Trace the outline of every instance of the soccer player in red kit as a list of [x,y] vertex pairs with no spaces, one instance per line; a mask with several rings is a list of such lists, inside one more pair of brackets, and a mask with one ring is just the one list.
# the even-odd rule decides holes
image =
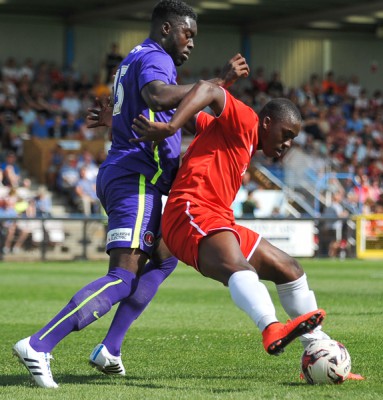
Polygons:
[[[293,140],[300,132],[302,119],[298,109],[290,100],[282,98],[273,99],[265,105],[258,115],[249,107],[232,96],[228,91],[206,81],[200,81],[184,98],[169,123],[151,122],[142,115],[135,119],[133,129],[142,136],[134,141],[152,140],[157,141],[170,136],[198,112],[208,106],[213,110],[215,117],[202,112],[197,114],[195,125],[196,136],[186,153],[171,189],[162,219],[162,229],[163,237],[172,254],[201,273],[228,286],[234,303],[249,315],[262,333],[264,349],[270,354],[279,355],[291,341],[300,336],[305,347],[311,340],[329,338],[321,329],[320,325],[325,315],[324,310],[318,309],[314,293],[309,289],[305,273],[297,261],[271,244],[259,234],[236,223],[231,206],[252,157],[257,150],[262,150],[267,157],[279,158],[290,148]],[[266,287],[259,279],[269,280],[275,283],[282,306],[293,320],[284,324],[278,321],[272,301]]]

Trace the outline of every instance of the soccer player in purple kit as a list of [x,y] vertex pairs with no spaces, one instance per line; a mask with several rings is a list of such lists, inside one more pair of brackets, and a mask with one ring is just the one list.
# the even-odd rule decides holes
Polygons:
[[[123,339],[130,325],[143,311],[156,293],[159,286],[177,265],[177,259],[172,256],[160,237],[160,225],[163,195],[168,193],[178,168],[181,146],[181,132],[163,142],[153,150],[152,143],[130,143],[130,139],[137,137],[131,128],[133,118],[141,113],[153,121],[168,122],[174,113],[174,109],[193,85],[176,85],[176,66],[182,65],[188,58],[194,46],[193,39],[197,33],[197,16],[191,7],[179,0],[163,0],[156,5],[153,11],[149,38],[133,49],[120,65],[115,77],[112,134],[112,146],[107,158],[100,168],[97,180],[97,194],[108,215],[107,251],[110,256],[108,274],[92,282],[76,293],[65,307],[43,328],[31,336],[18,341],[13,348],[13,352],[25,366],[38,386],[45,388],[58,388],[50,369],[51,350],[70,333],[84,328],[110,311],[114,304],[120,303],[110,328],[104,340],[93,351],[90,357],[91,364],[106,373],[125,375],[120,352]],[[222,77],[211,81],[227,87],[241,76],[248,76],[249,69],[244,58],[238,54],[227,63],[222,72]]]

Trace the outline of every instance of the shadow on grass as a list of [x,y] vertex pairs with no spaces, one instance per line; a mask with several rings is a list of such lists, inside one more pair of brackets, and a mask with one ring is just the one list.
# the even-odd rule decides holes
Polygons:
[[[59,384],[90,385],[111,386],[123,386],[134,387],[144,389],[155,389],[178,390],[185,388],[181,381],[179,385],[173,385],[148,382],[149,378],[137,376],[124,377],[92,375],[75,375],[67,374],[63,375],[59,374],[55,374],[54,379]],[[17,375],[5,375],[0,376],[0,387],[8,387],[12,386],[19,387],[25,387],[33,389],[39,389],[31,377],[26,374],[21,374]],[[245,388],[230,388],[226,389],[221,387],[214,387],[214,385],[210,385],[205,389],[213,393],[239,393],[249,391]],[[219,381],[228,379],[224,376],[206,376],[202,379],[209,381],[215,379]],[[186,376],[177,376],[185,381],[197,379],[196,377]],[[243,378],[230,377],[230,379],[239,380]],[[161,378],[153,378],[153,380],[157,380]]]

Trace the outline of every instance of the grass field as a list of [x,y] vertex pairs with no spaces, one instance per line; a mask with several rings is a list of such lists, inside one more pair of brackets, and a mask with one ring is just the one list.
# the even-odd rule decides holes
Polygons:
[[[252,399],[363,399],[383,399],[383,382],[381,373],[383,334],[383,262],[359,261],[302,260],[311,286],[315,290],[319,305],[328,312],[324,327],[328,334],[346,345],[352,357],[354,372],[363,374],[367,379],[362,382],[349,381],[337,386],[310,386],[299,380],[299,370],[302,347],[298,341],[292,343],[281,357],[268,356],[262,347],[260,333],[246,315],[235,307],[226,288],[215,282],[202,277],[190,268],[180,265],[176,271],[163,285],[158,294],[146,311],[133,325],[123,345],[123,359],[128,375],[124,378],[105,376],[89,367],[87,360],[92,349],[103,337],[111,320],[113,312],[82,331],[71,334],[54,349],[52,365],[53,376],[60,386],[58,390],[45,390],[32,386],[25,368],[11,355],[11,348],[16,341],[37,331],[63,306],[76,291],[91,280],[105,274],[105,263],[0,263],[0,399],[14,400],[55,399],[127,399],[169,399],[182,400],[233,399],[237,400]],[[278,317],[284,322],[288,317],[280,307],[273,285],[268,285],[276,305]]]

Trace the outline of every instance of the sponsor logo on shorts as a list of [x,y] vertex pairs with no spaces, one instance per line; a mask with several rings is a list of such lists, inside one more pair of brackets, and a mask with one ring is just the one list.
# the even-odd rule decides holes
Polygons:
[[154,239],[154,234],[150,231],[146,231],[148,232],[145,232],[143,237],[144,243],[148,246],[153,246],[155,240]]
[[109,231],[107,235],[107,243],[118,241],[125,241],[130,242],[132,239],[132,228],[120,228]]

